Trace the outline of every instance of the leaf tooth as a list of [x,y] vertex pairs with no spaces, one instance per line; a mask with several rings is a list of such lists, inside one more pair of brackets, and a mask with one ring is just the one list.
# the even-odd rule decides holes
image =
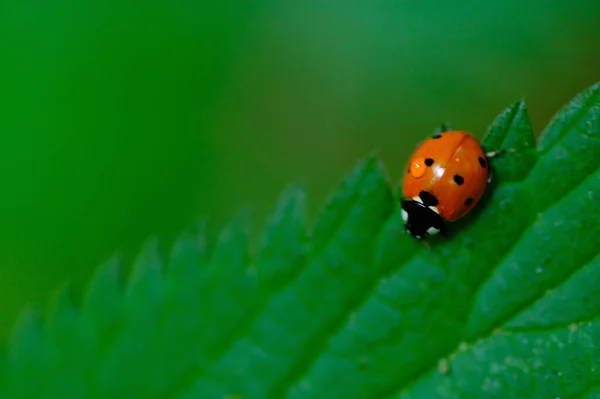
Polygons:
[[38,389],[46,370],[48,358],[48,352],[43,340],[42,329],[42,318],[39,312],[32,309],[25,309],[21,314],[10,337],[8,351],[6,359],[6,371],[5,380],[7,391],[12,393],[12,397],[37,397],[39,393]]
[[[170,257],[170,263],[166,277],[167,296],[165,306],[170,308],[168,317],[175,318],[174,324],[181,323],[191,326],[197,327],[195,322],[200,315],[201,301],[207,301],[206,295],[208,270],[208,260],[204,224],[198,224],[199,233],[183,233],[176,241],[173,246]],[[189,319],[189,324],[176,318]],[[190,314],[187,318],[185,314]]]
[[75,398],[87,396],[88,378],[93,362],[96,358],[97,350],[97,333],[88,320],[84,320],[76,304],[77,300],[76,293],[71,285],[67,285],[59,291],[55,297],[52,312],[45,329],[46,337],[45,341],[48,352],[48,369],[45,373],[44,379],[46,383],[42,389],[48,397]]
[[[203,223],[199,223],[196,230],[201,232],[188,232],[181,235],[172,247],[169,266],[166,276],[166,290],[163,305],[157,312],[153,341],[146,355],[149,360],[145,363],[152,374],[161,376],[145,383],[143,388],[159,397],[171,397],[178,396],[182,386],[195,375],[201,373],[200,368],[206,360],[206,353],[202,350],[204,343],[202,339],[211,322],[207,310],[218,305],[210,302],[207,290],[207,250]],[[165,369],[163,365],[169,363],[173,358],[178,360]]]
[[[103,339],[103,352],[99,354],[90,377],[93,386],[89,389],[99,397],[119,398],[124,397],[150,397],[149,389],[163,381],[153,374],[157,360],[153,348],[158,345],[172,345],[168,342],[159,342],[157,333],[162,323],[161,318],[165,310],[166,283],[163,274],[163,263],[159,253],[158,242],[155,238],[147,241],[138,255],[132,270],[129,281],[123,296],[123,303],[122,323]],[[151,385],[148,381],[149,377],[154,380]]]
[[120,273],[121,267],[119,258],[114,256],[98,269],[96,273],[88,287],[84,302],[82,311],[85,318],[94,323],[100,335],[104,335],[116,322],[122,308],[122,288],[120,282]]
[[495,121],[490,127],[483,141],[487,151],[505,150],[505,154],[493,160],[494,184],[512,181],[521,181],[528,175],[536,161],[537,157],[536,141],[525,101],[521,100],[514,103],[498,116]]
[[536,139],[533,130],[526,103],[523,99],[514,103],[517,105],[515,114],[500,147],[507,150],[528,150],[535,149],[536,143]]
[[41,316],[39,312],[31,308],[26,308],[21,313],[16,323],[10,338],[10,349],[9,353],[13,355],[18,355],[14,358],[25,358],[28,356],[19,356],[23,350],[25,352],[21,354],[29,353],[30,348],[35,347],[41,340],[42,325],[43,325]]
[[195,231],[191,232],[186,232],[180,235],[173,245],[170,255],[169,267],[166,274],[170,280],[179,280],[186,279],[191,275],[197,275],[199,271],[206,272],[206,265],[208,262],[207,250],[206,223],[202,221],[197,223]]
[[598,169],[600,156],[600,90],[597,96],[597,102],[595,109],[592,113],[579,113],[574,123],[564,128],[569,130],[561,135],[559,139],[542,154],[532,169],[525,182],[527,188],[531,193],[531,202],[539,209],[544,209],[556,202],[565,195],[576,188],[584,180]]
[[229,341],[232,334],[244,325],[243,321],[251,313],[259,299],[257,274],[249,258],[248,247],[249,214],[247,210],[241,210],[223,230],[210,260],[208,282],[203,295],[204,304],[202,310],[202,314],[206,328],[203,330],[204,338],[203,343],[205,349],[214,353],[222,345]]
[[72,285],[69,284],[60,289],[55,296],[52,305],[49,319],[47,324],[48,330],[52,333],[57,333],[65,327],[64,324],[71,324],[73,320],[79,318],[79,312],[76,305],[76,294]]
[[[570,132],[574,126],[576,126],[581,119],[593,113],[597,115],[600,111],[599,109],[600,101],[600,81],[594,85],[583,91],[575,97],[555,115],[540,136],[539,150],[544,153],[548,151],[559,142],[561,138]],[[596,135],[600,135],[600,131],[596,130]]]
[[306,214],[305,195],[304,189],[295,185],[291,185],[281,195],[274,211],[267,221],[261,240],[257,260],[257,266],[261,283],[268,289],[282,285],[294,275],[303,265],[306,258],[307,246],[304,226]]
[[[250,215],[248,209],[242,209],[231,220],[220,233],[217,243],[209,263],[209,278],[219,280],[237,276],[237,273],[242,271],[249,267],[250,261],[248,250],[248,240],[250,221]],[[222,266],[227,265],[227,267]]]
[[482,145],[489,151],[493,151],[500,149],[508,133],[513,122],[517,116],[522,105],[524,105],[524,100],[519,100],[512,103],[499,114],[488,128],[482,140]]
[[162,263],[158,249],[158,243],[156,239],[151,239],[146,243],[135,262],[125,294],[127,299],[128,307],[132,310],[142,307],[147,307],[151,302],[154,306],[162,297],[163,291]]
[[346,219],[349,213],[353,208],[356,201],[364,192],[370,188],[365,186],[365,184],[371,174],[385,175],[385,171],[381,163],[374,153],[359,162],[338,187],[327,199],[318,215],[317,221],[312,231],[312,239],[313,251],[317,251],[326,245]]

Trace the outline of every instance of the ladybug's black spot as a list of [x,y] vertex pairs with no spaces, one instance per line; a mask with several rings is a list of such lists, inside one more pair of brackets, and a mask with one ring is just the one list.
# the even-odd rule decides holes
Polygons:
[[466,199],[464,203],[466,206],[470,206],[472,204],[473,200],[474,199],[470,197]]
[[432,158],[426,158],[425,161],[424,160],[426,166],[430,166],[433,165],[434,161]]
[[486,161],[481,157],[478,158],[479,164],[482,166],[480,167],[486,168]]
[[437,134],[433,136],[432,135],[432,139],[438,139],[442,137],[442,136],[441,134]]
[[463,177],[459,175],[455,175],[454,178],[454,182],[460,186],[464,183],[464,179]]
[[420,191],[419,196],[425,206],[437,206],[439,203],[438,199],[432,194],[426,191]]

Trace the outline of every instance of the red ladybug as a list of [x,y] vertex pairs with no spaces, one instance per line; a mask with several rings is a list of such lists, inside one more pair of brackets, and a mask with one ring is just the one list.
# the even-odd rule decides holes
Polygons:
[[454,221],[462,217],[475,207],[483,194],[491,176],[489,171],[488,158],[498,153],[485,153],[476,139],[465,131],[446,131],[430,138],[422,143],[411,155],[403,184],[403,195],[407,198],[402,201],[402,214],[406,231],[416,238],[421,239],[445,230],[445,221]]

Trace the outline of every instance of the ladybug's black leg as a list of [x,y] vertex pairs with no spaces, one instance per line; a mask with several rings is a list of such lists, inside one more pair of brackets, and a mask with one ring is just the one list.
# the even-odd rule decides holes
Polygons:
[[492,159],[498,156],[503,155],[505,151],[504,149],[499,149],[501,150],[486,153],[486,157],[489,159]]
[[[499,156],[503,155],[505,152],[504,148],[496,151],[486,153],[486,157],[490,160]],[[487,182],[489,183],[487,184],[491,183],[492,179],[492,172],[490,169],[489,173]]]
[[421,241],[422,245],[429,251],[432,251],[432,248],[430,244],[428,243],[430,242],[425,241]]
[[444,133],[450,131],[450,128],[444,123],[442,123],[438,129],[434,132],[434,137],[438,136],[442,133]]

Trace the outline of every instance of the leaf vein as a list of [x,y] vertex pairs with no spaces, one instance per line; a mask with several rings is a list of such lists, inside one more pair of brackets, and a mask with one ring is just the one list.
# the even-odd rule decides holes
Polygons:
[[[490,272],[475,289],[475,293],[471,302],[470,307],[472,309],[475,305],[483,288],[493,277],[498,270],[498,269],[512,253],[514,248],[521,243],[528,233],[535,225],[535,220],[531,220],[527,228],[522,229],[518,237],[499,260],[493,268],[491,268]],[[576,186],[570,190],[567,190],[559,194],[554,200],[547,203],[539,213],[539,215],[543,215],[552,207],[561,201],[573,191],[577,189],[585,183],[590,176],[594,175],[600,170],[600,166],[596,168],[587,175],[582,177],[582,178]],[[472,315],[472,310],[468,313]],[[477,339],[477,337],[473,337],[473,339]]]
[[[409,389],[421,380],[426,375],[431,371],[435,364],[440,359],[445,359],[452,355],[456,350],[453,350],[428,363],[425,364],[406,379],[407,383],[400,383],[398,387],[393,387],[385,392],[397,392],[391,396],[396,396]],[[521,233],[517,239],[506,252],[489,274],[485,280],[476,287],[477,294],[473,296],[470,306],[472,310],[482,289],[488,281],[490,281],[497,269],[512,252],[513,249],[519,244],[534,225],[533,220],[527,228],[522,230]],[[592,176],[596,174],[600,170],[599,166],[581,179],[578,185],[571,190],[567,190],[559,195],[557,198],[546,205],[541,213],[545,213],[548,209],[562,200],[570,193],[582,185]],[[497,323],[485,331],[475,336],[468,340],[470,344],[490,337],[498,327]],[[502,323],[509,321],[505,317],[501,319]],[[573,273],[585,266],[585,264],[576,269]],[[391,395],[383,394],[382,399]],[[515,316],[512,312],[509,316],[513,317]],[[473,313],[470,310],[469,314]]]
[[[341,331],[347,324],[351,314],[357,309],[361,307],[373,295],[380,280],[382,278],[393,273],[409,262],[406,261],[393,268],[380,276],[374,278],[359,296],[355,303],[346,309],[346,312],[337,319],[335,324],[316,342],[312,342],[310,346],[311,350],[307,351],[307,355],[298,362],[301,366],[296,368],[279,384],[280,388],[275,389],[275,392],[289,391],[290,388],[301,379],[302,375],[311,368],[318,359],[323,349],[329,341]],[[382,238],[387,232],[386,226],[387,222],[382,224],[381,230],[378,234],[374,247],[376,249],[381,244]],[[415,251],[409,259],[411,259],[420,251]],[[393,215],[392,212],[386,220],[392,219]],[[373,255],[374,259],[377,257],[375,249]]]

